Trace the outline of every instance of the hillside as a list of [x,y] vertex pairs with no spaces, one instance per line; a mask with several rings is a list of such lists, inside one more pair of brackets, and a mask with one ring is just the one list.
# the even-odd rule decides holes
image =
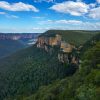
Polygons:
[[[0,88],[1,92],[0,93],[0,100],[7,100],[11,99],[12,100],[16,99],[19,100],[23,100],[23,97],[26,97],[36,92],[40,86],[52,84],[55,80],[60,80],[66,77],[66,76],[70,76],[71,77],[76,71],[76,65],[72,64],[68,64],[70,65],[60,63],[57,57],[58,57],[59,48],[57,47],[53,47],[52,49],[52,53],[49,53],[45,51],[45,50],[41,48],[37,48],[36,45],[34,45],[32,46],[27,48],[19,51],[14,54],[13,54],[10,56],[0,60]],[[71,35],[69,35],[69,31],[68,30],[68,34],[62,33],[63,38],[63,40],[65,36],[65,41],[70,42],[70,40],[71,36],[73,36],[72,41],[76,40],[79,44],[77,45],[81,44],[79,40],[82,39],[82,41],[87,41],[94,36],[95,32],[90,35],[87,35],[88,34],[87,31],[84,37],[86,38],[83,38],[84,33],[74,32],[71,33],[71,30],[70,33]],[[41,35],[43,36],[48,35],[48,36],[52,36],[52,33],[45,33]],[[79,35],[76,34],[80,34],[80,38],[80,39],[78,39],[79,37],[74,37]],[[41,99],[44,100],[49,100],[47,99]],[[60,34],[60,31],[56,32],[58,33],[59,32]],[[81,42],[81,43],[85,43],[83,42]],[[57,85],[59,83],[58,81]],[[56,34],[55,32],[54,35]],[[35,99],[38,100],[40,99]],[[55,99],[50,99],[53,100]],[[61,32],[63,32],[62,30]],[[88,33],[90,34],[90,32]],[[75,36],[74,35],[75,33]],[[73,77],[72,78],[73,80]],[[51,86],[52,88],[52,85]]]
[[78,31],[72,30],[74,31],[68,30],[70,31],[66,30],[68,31],[64,30],[50,30],[46,32],[45,31],[44,35],[49,37],[50,36],[56,36],[54,35],[58,34],[62,36],[62,40],[67,41],[65,42],[71,43],[78,46],[83,44],[88,40],[92,38],[95,34],[100,33],[97,31]]
[[26,46],[20,42],[16,40],[0,40],[0,58],[3,57],[7,56],[15,52],[20,49],[24,48]]
[[97,44],[91,48],[89,48],[89,50],[84,53],[83,57],[83,61],[76,73],[72,76],[71,77],[67,77],[61,80],[57,80],[51,84],[47,86],[43,86],[39,88],[39,89],[35,94],[28,97],[24,97],[23,100],[100,100],[100,69],[99,71],[100,67],[100,42],[97,42],[99,43],[95,43]]
[[14,95],[12,96],[19,95],[28,95],[32,93],[37,90],[39,86],[46,85],[50,83],[54,80],[58,78],[63,78],[66,74],[66,67],[64,67],[59,63],[56,55],[57,55],[57,50],[51,55],[50,55],[46,52],[44,50],[38,49],[34,46],[29,48],[28,48],[17,53],[11,56],[1,60],[0,63],[0,75],[1,73],[0,82],[0,90],[3,92],[0,92],[0,97],[8,97]]

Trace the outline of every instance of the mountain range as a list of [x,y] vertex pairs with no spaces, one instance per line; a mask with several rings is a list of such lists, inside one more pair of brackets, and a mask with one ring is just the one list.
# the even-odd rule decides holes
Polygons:
[[37,38],[39,34],[37,33],[38,34],[34,33],[21,33],[23,34],[19,33],[21,34],[15,33],[0,33],[0,58],[3,57],[5,57],[23,48],[25,48],[35,43]]
[[[56,30],[50,30],[40,35],[39,37],[54,37],[58,34],[62,37],[62,41],[75,45],[77,48],[81,46],[83,46],[80,50],[79,56],[79,60],[81,60],[81,62],[77,65],[74,63],[65,63],[59,62],[58,58],[58,54],[60,50],[59,46],[54,46],[49,48],[52,48],[52,53],[48,52],[46,52],[44,48],[37,48],[37,44],[35,44],[31,46],[24,49],[20,50],[13,54],[0,60],[0,91],[1,89],[0,95],[0,99],[2,100],[99,100],[99,91],[100,93],[99,86],[99,78],[100,80],[99,65],[100,43],[99,44],[100,38],[100,32],[94,31],[76,31]],[[70,55],[72,54],[71,52]],[[96,95],[96,99],[95,98]]]

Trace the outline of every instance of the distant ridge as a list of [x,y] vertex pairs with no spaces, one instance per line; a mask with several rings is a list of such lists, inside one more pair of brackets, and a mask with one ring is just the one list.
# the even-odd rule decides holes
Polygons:
[[63,40],[67,42],[72,43],[79,46],[79,45],[83,44],[88,40],[98,33],[100,33],[98,31],[94,32],[95,31],[89,31],[81,30],[83,31],[79,30],[49,30],[44,33],[39,36],[49,36],[47,37],[51,36],[55,36],[57,34],[61,35]]

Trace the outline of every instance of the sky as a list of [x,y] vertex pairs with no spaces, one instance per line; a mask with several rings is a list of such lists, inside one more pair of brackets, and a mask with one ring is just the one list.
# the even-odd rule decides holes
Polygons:
[[70,30],[100,30],[100,0],[0,0],[0,32],[5,33],[41,33],[51,29],[55,29]]

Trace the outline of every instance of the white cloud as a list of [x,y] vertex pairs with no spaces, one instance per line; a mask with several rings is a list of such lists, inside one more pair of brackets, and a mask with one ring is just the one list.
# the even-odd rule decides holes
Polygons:
[[[76,0],[76,2],[72,1],[68,1],[60,3],[57,3],[48,9],[56,10],[54,11],[58,12],[68,14],[75,16],[82,16],[87,17],[85,16],[95,19],[100,19],[100,5],[99,5],[95,3],[85,4],[87,3],[82,2],[82,0]],[[97,0],[98,4],[100,1],[100,0]]]
[[100,19],[100,7],[95,8],[91,9],[88,15],[90,17],[96,19]]
[[3,12],[0,12],[0,15],[5,15],[7,13]]
[[75,20],[57,20],[59,21],[55,21],[55,23],[64,24],[81,24],[82,22],[83,21]]
[[13,15],[11,15],[5,12],[0,12],[0,15],[3,15],[8,18],[19,18],[19,16]]
[[33,1],[38,3],[39,1],[39,3],[44,2],[46,2],[51,3],[49,2],[53,3],[57,0],[35,0]]
[[89,5],[86,4],[82,2],[81,2],[68,1],[61,3],[58,3],[49,8],[50,9],[54,10],[61,13],[68,13],[75,16],[80,16],[84,14],[88,13]]
[[39,10],[35,7],[33,5],[22,3],[23,2],[13,3],[11,4],[5,1],[0,1],[0,8],[5,10],[14,11],[31,11],[38,12]]
[[[22,27],[18,28],[13,26],[12,28],[8,28],[7,26],[7,28],[3,26],[2,25],[1,23],[0,27],[0,31],[3,32],[12,32],[17,33],[15,32],[21,33],[28,32],[29,34],[29,32],[33,33],[34,32],[41,33],[46,31],[47,30],[53,29],[57,30],[55,29],[64,30],[100,30],[100,22],[88,22],[82,21],[78,22],[81,24],[73,24],[69,22],[71,22],[75,20],[70,21],[72,20],[68,20],[69,23],[67,25],[67,23],[63,24],[48,23],[47,25],[46,21],[43,27],[40,26],[42,25],[38,26],[40,25],[36,26],[32,27],[34,28]],[[53,22],[55,22],[54,20],[50,20]],[[55,20],[57,21],[56,22],[59,22],[59,20]],[[77,21],[80,21],[78,20],[75,21],[77,23]]]
[[83,0],[76,0],[77,2],[81,2]]
[[49,28],[48,27],[42,28],[38,27],[34,27],[33,30],[48,30]]
[[[74,30],[72,29],[77,30],[99,30],[100,28],[100,22],[89,22],[77,20],[44,20],[46,21],[42,21],[38,24],[43,25],[47,27],[49,27],[49,29],[62,29],[67,30],[67,29]],[[47,30],[48,30],[48,29],[44,29]]]
[[38,23],[42,25],[43,24],[49,24],[47,25],[52,24],[62,25],[67,24],[75,24],[75,25],[83,23],[81,22],[83,21],[75,20],[68,20],[62,19],[64,20],[49,20],[41,21]]
[[90,3],[89,5],[90,9],[95,7],[96,5],[96,3]]
[[15,19],[19,18],[19,16],[13,15],[11,15],[7,14],[6,17],[9,18],[15,18]]
[[19,18],[19,16],[14,15],[10,15],[14,18]]
[[100,0],[96,0],[98,4],[99,2],[100,4]]

